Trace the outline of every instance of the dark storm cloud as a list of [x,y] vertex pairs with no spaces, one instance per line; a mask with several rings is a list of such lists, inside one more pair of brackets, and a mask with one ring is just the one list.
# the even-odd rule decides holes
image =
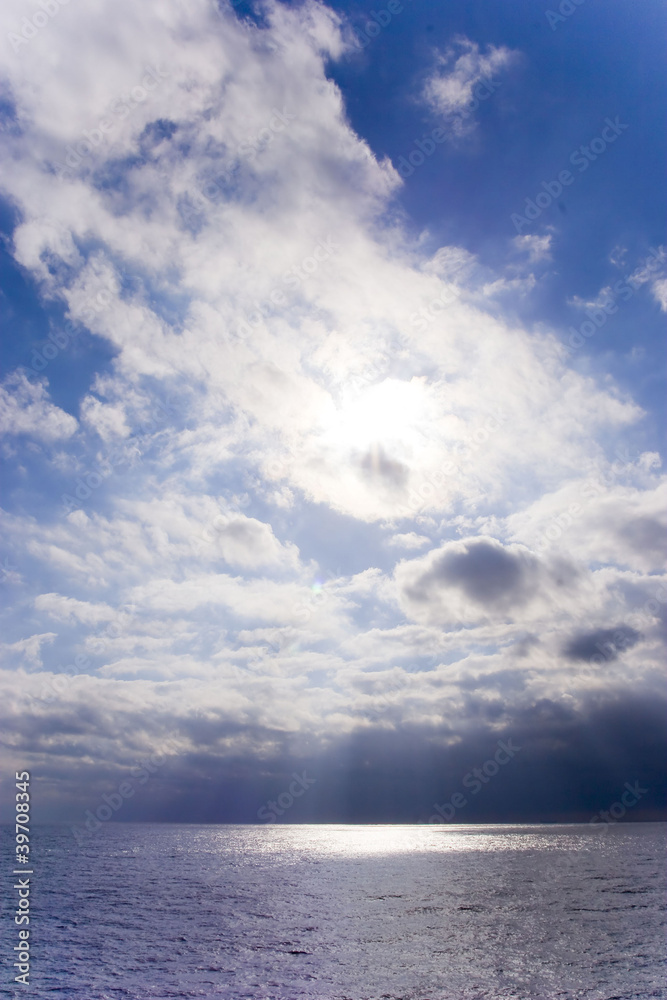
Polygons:
[[447,541],[439,548],[417,558],[401,562],[394,571],[400,604],[409,617],[424,623],[446,626],[485,620],[512,620],[517,613],[525,614],[532,604],[533,611],[560,602],[581,583],[581,573],[573,563],[562,557],[538,557],[521,544],[504,544],[489,536],[478,536],[455,541]]
[[618,659],[619,654],[637,644],[641,637],[641,633],[626,625],[618,625],[611,628],[594,630],[577,634],[570,639],[562,650],[564,656],[571,660],[590,661],[597,656],[610,661]]
[[519,558],[488,542],[469,545],[464,553],[451,553],[443,557],[435,568],[434,576],[449,584],[459,585],[472,598],[482,603],[494,602],[508,593],[518,594],[525,585],[527,573],[526,561]]
[[[433,804],[449,799],[457,790],[466,793],[467,803],[456,818],[462,822],[492,822],[587,821],[598,810],[610,806],[624,789],[624,783],[639,780],[648,791],[629,819],[655,818],[664,807],[665,776],[662,765],[667,749],[664,701],[631,697],[627,692],[602,704],[592,704],[580,710],[548,700],[508,713],[506,707],[500,724],[497,718],[484,718],[456,736],[458,743],[442,745],[454,735],[448,730],[426,731],[408,727],[392,731],[362,731],[316,755],[282,757],[266,763],[265,776],[237,780],[228,769],[210,778],[218,791],[215,807],[205,799],[204,786],[183,792],[182,779],[180,805],[184,796],[192,813],[205,811],[211,819],[255,822],[257,806],[282,794],[295,770],[317,780],[284,817],[286,822],[425,822],[433,813]],[[521,749],[475,794],[469,793],[462,779],[497,753],[499,741]],[[165,818],[177,819],[177,810],[164,801]]]
[[424,603],[430,601],[433,590],[443,587],[458,587],[474,602],[481,605],[511,605],[523,603],[530,596],[530,589],[538,574],[538,564],[536,559],[528,553],[506,549],[499,543],[490,539],[472,540],[461,543],[448,544],[443,551],[430,558],[430,566],[405,588],[407,596],[414,601]]
[[[189,734],[207,738],[207,744],[187,753],[172,752],[181,735],[176,719],[170,752],[158,759],[149,777],[125,804],[117,819],[180,822],[258,822],[258,809],[282,795],[285,803],[296,772],[308,785],[279,819],[284,822],[427,822],[436,803],[446,802],[459,791],[467,802],[457,813],[456,822],[588,821],[593,814],[618,800],[626,782],[639,781],[646,792],[627,819],[663,818],[665,785],[663,761],[667,752],[664,697],[622,691],[576,708],[573,703],[548,700],[516,707],[481,702],[463,727],[428,727],[366,728],[327,744],[296,744],[290,733],[270,733],[256,724],[246,726],[242,750],[231,751],[215,738],[226,728],[222,723],[197,722]],[[47,782],[35,803],[40,820],[59,819],[74,823],[118,785],[151,752],[144,748],[126,772],[103,761],[79,763],[74,775],[61,774],[56,782],[57,761],[51,757]],[[501,743],[516,750],[476,792],[466,776],[495,758]],[[157,754],[165,738],[155,744]]]

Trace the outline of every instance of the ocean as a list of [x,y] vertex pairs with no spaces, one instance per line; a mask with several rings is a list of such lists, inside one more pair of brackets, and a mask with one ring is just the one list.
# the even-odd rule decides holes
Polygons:
[[[12,958],[5,962],[4,996],[72,1000],[162,1000],[182,998],[353,1000],[630,1000],[665,997],[665,852],[667,825],[621,823],[610,826],[374,826],[326,825],[210,826],[107,823],[79,845],[68,827],[35,827],[30,891],[30,985],[13,984]],[[5,909],[4,959],[11,955],[17,932]],[[3,870],[14,870],[9,856]]]

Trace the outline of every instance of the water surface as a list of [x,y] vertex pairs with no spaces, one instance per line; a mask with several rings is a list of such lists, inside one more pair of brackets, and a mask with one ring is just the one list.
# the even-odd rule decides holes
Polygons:
[[170,998],[277,998],[321,1000],[540,1000],[663,998],[665,911],[664,888],[665,824],[616,824],[604,834],[589,826],[528,827],[524,826],[192,826],[107,823],[81,847],[66,827],[43,827],[36,830],[32,934],[35,950],[30,988],[11,989],[12,996],[74,1000],[166,1000]]

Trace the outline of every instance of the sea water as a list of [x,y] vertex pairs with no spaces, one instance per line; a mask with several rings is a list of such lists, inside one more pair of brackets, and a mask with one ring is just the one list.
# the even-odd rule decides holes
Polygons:
[[663,997],[665,936],[664,868],[666,824],[619,824],[608,826],[384,826],[330,825],[210,826],[107,823],[79,845],[67,826],[35,829],[31,887],[31,984],[13,986],[10,955],[16,933],[13,926],[4,945],[5,996],[73,1000],[200,998],[317,1000],[542,1000],[618,1000]]

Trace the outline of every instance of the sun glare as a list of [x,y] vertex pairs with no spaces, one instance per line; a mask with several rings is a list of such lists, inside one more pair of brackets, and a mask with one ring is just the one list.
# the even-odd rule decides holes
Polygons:
[[408,382],[390,378],[359,392],[345,394],[339,405],[334,405],[324,420],[323,438],[330,445],[342,451],[366,451],[373,445],[405,451],[413,450],[421,435],[421,428],[427,416],[423,379],[415,378]]

